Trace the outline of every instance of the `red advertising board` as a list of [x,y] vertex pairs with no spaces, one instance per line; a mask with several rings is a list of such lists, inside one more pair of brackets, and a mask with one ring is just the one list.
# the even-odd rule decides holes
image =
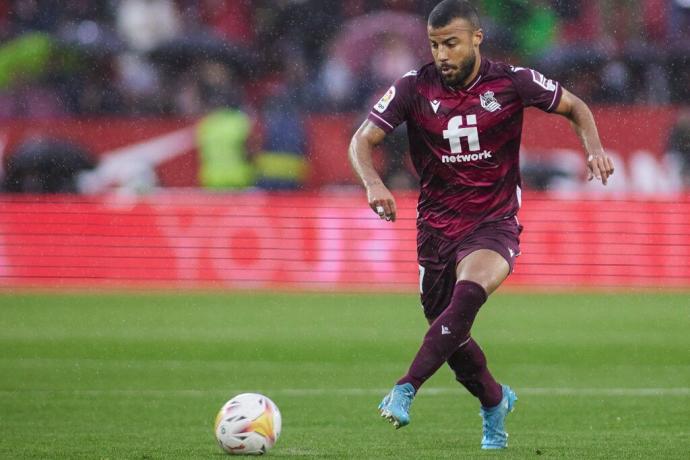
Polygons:
[[[381,221],[368,209],[363,194],[212,194],[194,193],[169,193],[139,198],[109,198],[0,196],[0,288],[33,287],[137,287],[192,288],[206,287],[268,289],[281,288],[338,290],[365,289],[414,291],[419,284],[415,252],[415,196],[399,195],[400,219],[394,223]],[[559,196],[527,193],[519,217],[526,229],[522,235],[522,253],[507,285],[529,287],[604,288],[655,287],[690,288],[690,194],[646,198],[627,196],[603,199],[585,195]]]
[[[195,147],[195,120],[143,119],[66,119],[62,120],[17,120],[4,122],[0,128],[0,154],[8,154],[21,142],[33,136],[53,136],[76,142],[100,158],[129,153],[153,158],[161,185],[169,187],[198,186],[198,162]],[[678,114],[676,108],[628,107],[602,107],[594,110],[603,144],[617,159],[617,175],[612,185],[620,191],[667,191],[660,176],[665,176],[662,161],[669,133]],[[347,149],[354,130],[364,118],[363,114],[312,114],[304,118],[306,149],[310,170],[308,186],[313,189],[332,184],[351,184],[356,182],[347,162]],[[565,151],[580,160],[581,149],[577,138],[564,118],[543,113],[535,109],[528,109],[525,114],[522,148],[524,157],[560,158]],[[261,143],[260,121],[251,144],[258,149]],[[662,183],[658,188],[644,184],[651,178]],[[175,149],[173,154],[164,153]]]

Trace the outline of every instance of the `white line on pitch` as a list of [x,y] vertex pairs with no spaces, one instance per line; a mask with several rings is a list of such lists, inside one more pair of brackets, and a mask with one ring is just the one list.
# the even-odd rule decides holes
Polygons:
[[[686,387],[668,388],[569,388],[565,387],[551,388],[528,387],[524,388],[517,387],[515,392],[528,395],[557,395],[582,396],[690,396],[690,388]],[[275,393],[298,396],[314,396],[330,394],[345,395],[361,395],[386,394],[390,389],[343,388],[345,389],[275,389]],[[431,395],[466,394],[461,387],[454,388],[424,388],[420,389],[420,395]]]
[[[190,389],[186,390],[116,389],[72,389],[68,390],[48,389],[8,389],[0,390],[0,395],[43,394],[71,394],[88,396],[111,395],[150,396],[206,396],[221,393],[231,396],[241,392],[258,392],[270,395],[279,395],[301,397],[329,395],[344,396],[376,396],[387,393],[389,389],[357,388],[336,388],[330,389],[320,388],[242,388],[234,390],[200,390]],[[515,387],[517,394],[530,395],[559,396],[647,396],[651,397],[670,396],[690,396],[690,387],[658,388],[580,388],[558,387],[553,388],[545,387]],[[468,394],[461,388],[432,388],[420,389],[420,395],[436,396],[452,394],[462,396]]]

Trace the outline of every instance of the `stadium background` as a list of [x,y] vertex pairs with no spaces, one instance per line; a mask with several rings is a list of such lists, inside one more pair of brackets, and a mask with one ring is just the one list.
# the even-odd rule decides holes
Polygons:
[[[428,59],[424,17],[436,1],[334,0],[0,0],[0,312],[0,457],[206,458],[215,452],[207,430],[216,407],[239,391],[262,391],[275,397],[288,423],[278,456],[384,457],[437,458],[454,453],[457,420],[438,413],[448,404],[460,411],[475,411],[470,398],[448,403],[449,381],[434,378],[428,400],[417,402],[415,415],[428,423],[397,439],[363,421],[385,385],[396,378],[424,332],[418,307],[414,235],[415,179],[405,158],[405,133],[399,129],[376,154],[377,163],[398,199],[401,217],[395,224],[382,222],[370,211],[346,161],[348,140],[371,106],[396,78]],[[516,442],[515,458],[548,452],[575,458],[683,457],[689,448],[688,419],[690,296],[690,4],[682,0],[478,1],[486,34],[483,56],[534,67],[565,85],[592,106],[604,145],[616,160],[616,172],[608,186],[585,182],[581,148],[566,121],[528,108],[521,152],[524,186],[522,251],[514,274],[491,301],[475,333],[484,338],[499,375],[512,375],[527,407]],[[547,429],[539,423],[555,409],[535,402],[538,395],[556,404],[563,418]],[[476,432],[460,427],[460,448],[474,453]],[[60,423],[46,429],[32,414],[53,411]],[[385,446],[359,439],[363,422]],[[163,432],[156,421],[172,412],[181,415]],[[48,443],[28,441],[42,428]],[[598,421],[603,406],[616,412]],[[389,324],[396,333],[383,334],[381,324]],[[340,429],[330,428],[334,409]]]
[[[127,0],[114,2],[29,0],[0,2],[0,111],[4,182],[0,250],[0,283],[5,286],[167,285],[171,286],[371,288],[412,289],[415,283],[413,213],[415,180],[406,156],[405,129],[397,130],[376,155],[385,179],[401,198],[403,220],[387,226],[370,215],[345,158],[349,138],[372,104],[396,78],[429,59],[423,21],[434,1],[218,1]],[[616,161],[616,176],[607,188],[583,181],[582,152],[566,122],[528,109],[521,156],[526,191],[524,252],[511,283],[528,286],[689,286],[690,225],[687,192],[690,176],[690,80],[688,7],[680,1],[647,0],[630,2],[546,1],[479,2],[486,32],[484,55],[535,68],[558,80],[593,106],[605,146]],[[70,192],[72,196],[40,198],[34,193]]]

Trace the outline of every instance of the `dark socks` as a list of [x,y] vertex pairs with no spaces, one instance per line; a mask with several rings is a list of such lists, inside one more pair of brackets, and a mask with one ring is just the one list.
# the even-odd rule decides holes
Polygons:
[[464,345],[468,344],[470,340],[470,330],[477,313],[487,297],[486,293],[482,286],[472,281],[458,281],[455,286],[450,304],[444,311],[431,325],[424,338],[423,342],[406,375],[397,384],[410,383],[417,389],[429,378],[452,356]]
[[466,387],[469,392],[480,400],[481,404],[486,408],[494,407],[499,404],[502,398],[502,387],[495,380],[488,369],[485,356],[479,345],[471,338],[468,342],[457,350],[448,360],[448,364],[455,373],[457,381]]

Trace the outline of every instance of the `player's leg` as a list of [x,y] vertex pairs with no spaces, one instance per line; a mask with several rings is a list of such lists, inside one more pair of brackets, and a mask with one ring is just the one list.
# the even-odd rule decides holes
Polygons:
[[[441,240],[430,234],[421,231],[418,235],[418,257],[420,272],[420,297],[425,316],[430,323],[449,305],[455,282],[455,257],[457,245]],[[379,405],[379,410],[382,416],[399,428],[408,424],[410,420],[409,409],[417,389],[408,382],[401,382],[395,386]]]
[[[463,256],[457,267],[457,276],[454,268],[450,274],[441,272],[443,276],[433,278],[435,290],[447,293],[452,289],[452,295],[448,303],[443,302],[442,312],[437,315],[424,303],[426,317],[438,316],[432,323],[416,356],[407,374],[398,383],[379,407],[381,413],[398,427],[406,425],[409,421],[409,406],[416,392],[429,377],[461,347],[469,342],[471,328],[477,313],[487,298],[487,292],[493,292],[508,275],[510,271],[510,266],[503,257],[494,251],[485,249],[480,249]],[[494,384],[490,402],[499,397],[500,389],[492,378]],[[424,251],[420,250],[420,264],[430,262],[422,257]],[[440,245],[437,249],[443,254],[444,245]],[[445,267],[447,273],[448,264]]]
[[[477,343],[471,337],[467,343],[457,349],[449,359],[448,363],[455,373],[456,379],[481,401],[481,413],[483,420],[483,436],[481,445],[483,449],[497,449],[507,447],[507,435],[504,425],[505,417],[512,409],[517,398],[510,387],[498,384],[491,374],[488,368],[485,355]],[[465,280],[475,282],[483,287],[488,293],[492,293],[507,277],[512,268],[508,261],[512,262],[512,258],[507,258],[515,251],[502,255],[495,251],[487,249],[482,249],[471,253],[462,259],[458,265],[457,272],[459,283]]]
[[498,449],[507,447],[508,434],[505,430],[505,417],[513,408],[517,397],[510,387],[498,384],[491,374],[488,368],[485,356],[479,345],[471,338],[468,343],[461,347],[449,358],[448,363],[456,375],[456,380],[462,384],[472,394],[479,399],[481,406],[480,414],[483,420],[483,433],[481,445],[483,449]]
[[486,300],[488,293],[493,292],[508,275],[510,268],[506,260],[494,251],[481,249],[463,258],[457,267],[457,278],[449,304],[432,323],[425,336],[422,344],[407,374],[397,384],[410,384],[417,390],[429,378],[461,347],[470,341],[470,331],[479,310]]
[[[510,270],[508,263],[498,254],[490,250],[480,249],[469,254],[458,252],[458,245],[443,243],[432,238],[422,237],[422,243],[418,247],[420,266],[431,266],[434,270],[422,279],[422,285],[427,288],[427,297],[422,293],[423,304],[427,318],[436,317],[426,334],[420,348],[409,369],[379,406],[382,415],[398,427],[404,426],[409,423],[409,407],[416,393],[423,383],[429,378],[463,345],[469,341],[471,328],[477,313],[487,298],[487,292],[493,292],[507,276]],[[455,266],[455,256],[448,255],[451,251],[462,255],[461,263]],[[481,240],[469,239],[471,245],[481,243]],[[436,259],[428,254],[435,250],[438,255]],[[434,283],[429,290],[429,281]],[[470,271],[471,276],[467,276],[466,270]],[[442,294],[432,296],[436,291]],[[435,302],[430,301],[435,296]],[[448,292],[452,292],[449,299]],[[460,273],[463,277],[457,278]]]
[[493,407],[500,403],[502,396],[502,390],[501,386],[494,378],[488,368],[486,358],[479,344],[471,337],[468,342],[457,350],[447,361],[450,367],[454,372],[456,380],[461,384],[474,396],[478,399],[483,407]]
[[[489,371],[485,355],[477,343],[468,335],[468,340],[456,350],[448,359],[448,364],[454,372],[458,381],[472,394],[479,399],[483,407],[494,407],[502,400],[502,387],[493,377]],[[478,284],[488,294],[493,293],[509,274],[510,267],[506,260],[493,250],[485,249],[479,249],[462,258],[457,267],[457,276],[458,282],[472,282]]]

